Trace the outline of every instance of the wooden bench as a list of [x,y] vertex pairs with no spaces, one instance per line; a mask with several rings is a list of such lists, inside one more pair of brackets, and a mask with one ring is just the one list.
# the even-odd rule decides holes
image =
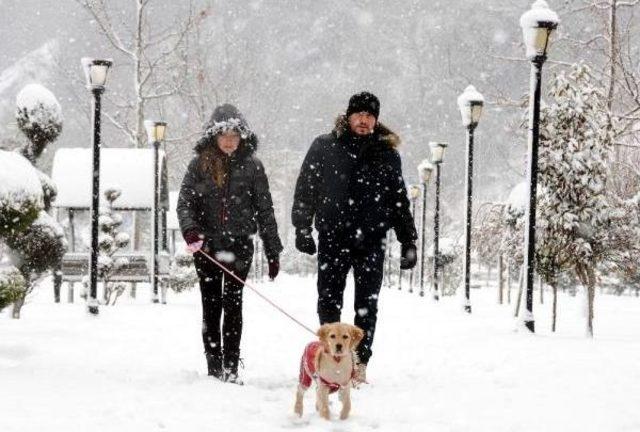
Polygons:
[[[60,268],[54,272],[54,291],[57,303],[59,300],[59,295],[61,286],[63,282],[69,283],[69,294],[68,301],[73,303],[73,285],[80,282],[89,275],[90,255],[88,252],[68,252],[63,257]],[[111,259],[126,258],[129,263],[110,276],[109,280],[115,282],[142,283],[146,282],[150,283],[152,279],[150,260],[152,258],[147,254],[136,252],[116,253]],[[169,265],[170,259],[169,255],[162,252],[159,256],[159,264],[158,273],[161,278],[169,275]]]

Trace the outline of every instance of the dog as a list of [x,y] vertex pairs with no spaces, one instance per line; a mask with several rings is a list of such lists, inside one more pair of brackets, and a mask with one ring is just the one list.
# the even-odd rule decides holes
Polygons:
[[303,413],[303,395],[315,379],[316,383],[316,409],[324,419],[330,420],[329,403],[329,394],[338,392],[342,407],[340,419],[347,419],[351,409],[350,388],[357,373],[357,358],[355,350],[365,334],[360,328],[349,324],[336,322],[322,325],[317,332],[319,340],[310,343],[306,346],[300,365],[299,384],[297,390],[294,411],[300,418]]

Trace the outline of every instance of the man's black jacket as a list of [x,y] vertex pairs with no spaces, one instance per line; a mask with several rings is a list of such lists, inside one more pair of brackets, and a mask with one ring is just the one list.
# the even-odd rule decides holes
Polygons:
[[378,122],[373,134],[367,137],[359,137],[351,133],[345,116],[340,116],[332,133],[316,137],[305,158],[297,181],[292,212],[292,222],[297,229],[310,230],[315,217],[315,227],[322,234],[334,235],[338,238],[352,239],[361,244],[375,244],[385,237],[388,229],[393,228],[399,241],[404,244],[415,242],[417,235],[402,174],[400,155],[395,148],[399,143],[399,137]]

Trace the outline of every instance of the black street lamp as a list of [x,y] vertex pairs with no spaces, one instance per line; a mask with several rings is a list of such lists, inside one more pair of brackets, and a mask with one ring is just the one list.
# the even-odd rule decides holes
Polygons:
[[92,115],[93,131],[92,145],[93,151],[93,170],[91,216],[91,245],[90,268],[90,285],[88,305],[88,313],[95,315],[99,314],[97,295],[98,261],[98,232],[99,226],[98,222],[99,214],[100,184],[100,162],[101,140],[101,96],[104,91],[109,68],[112,64],[112,60],[102,59],[82,58],[81,62],[85,73],[87,89],[91,91],[93,95],[93,111]]
[[551,33],[557,26],[559,22],[557,14],[549,8],[545,0],[536,0],[530,10],[521,15],[520,22],[526,47],[526,54],[531,63],[529,115],[528,154],[528,167],[529,197],[526,214],[526,220],[524,255],[524,269],[526,292],[526,310],[524,320],[526,327],[532,332],[536,331],[533,314],[533,297],[535,264],[536,202],[537,192],[538,156],[542,67],[547,57],[547,50]]
[[[416,203],[419,198],[421,193],[420,186],[415,184],[410,186],[408,192],[411,204],[411,212],[415,221],[416,209]],[[412,293],[413,291],[414,279],[415,271],[415,267],[410,270],[409,287],[409,292]]]
[[434,242],[433,253],[434,257],[433,266],[433,294],[435,301],[439,300],[439,289],[438,284],[440,261],[439,252],[440,204],[441,166],[446,148],[447,148],[448,144],[443,142],[430,142],[429,144],[431,151],[431,162],[436,166],[436,193],[434,219]]
[[152,232],[153,252],[153,267],[152,288],[153,290],[152,303],[159,303],[158,289],[159,271],[158,273],[159,263],[159,237],[158,235],[159,225],[158,221],[159,217],[159,177],[160,173],[159,160],[159,149],[160,143],[164,140],[166,131],[166,122],[151,120],[145,120],[144,125],[147,133],[148,141],[154,148],[154,160],[153,164],[154,170],[154,192],[153,215]]
[[467,159],[466,178],[466,207],[465,240],[464,277],[465,291],[465,301],[464,308],[466,312],[471,313],[470,292],[470,263],[472,208],[472,193],[474,132],[481,116],[484,103],[484,97],[476,90],[474,86],[470,85],[465,90],[458,98],[458,104],[461,114],[463,124],[466,128],[467,132],[466,159]]
[[422,190],[423,194],[422,201],[421,246],[420,265],[420,296],[424,296],[425,274],[425,257],[426,243],[425,239],[426,225],[427,190],[427,186],[432,174],[434,167],[430,161],[425,159],[419,164],[418,169],[422,185]]

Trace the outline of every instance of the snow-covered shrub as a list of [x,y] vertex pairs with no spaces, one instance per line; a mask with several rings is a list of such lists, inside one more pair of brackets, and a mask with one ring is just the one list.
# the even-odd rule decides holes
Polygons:
[[57,268],[67,250],[67,242],[61,227],[47,212],[41,210],[36,221],[18,234],[8,236],[4,239],[9,248],[13,263],[20,271],[27,283],[27,288],[23,295],[14,304],[14,317],[19,318],[21,308],[27,295],[32,291],[38,280],[45,272]]
[[122,216],[114,211],[114,203],[121,195],[121,190],[113,188],[109,188],[104,191],[104,195],[108,203],[108,207],[103,207],[99,209],[99,216],[98,220],[99,230],[98,247],[99,251],[98,262],[98,279],[103,281],[104,285],[104,300],[105,304],[115,305],[118,297],[124,293],[126,286],[123,282],[117,282],[111,281],[111,277],[129,265],[129,261],[126,257],[116,256],[117,252],[128,246],[130,242],[130,238],[128,234],[123,232],[118,232],[123,220]]
[[67,242],[63,231],[60,226],[48,213],[41,211],[36,221],[18,235],[10,236],[6,237],[6,242],[11,250],[11,254],[15,257],[14,262],[24,275],[30,274],[36,277],[53,268],[60,262],[67,248]]
[[164,282],[170,289],[177,293],[193,288],[198,281],[198,277],[194,265],[193,255],[185,253],[176,254],[170,265],[169,273]]
[[26,290],[26,282],[19,270],[15,267],[11,266],[12,267],[0,267],[0,310],[15,302],[23,296]]
[[16,101],[17,108],[16,115],[16,120],[19,128],[26,135],[31,144],[23,149],[23,154],[34,163],[39,156],[49,143],[53,142],[61,133],[63,121],[61,107],[53,93],[40,84],[31,84],[24,87],[17,96]]
[[463,246],[450,238],[442,237],[439,242],[440,265],[443,283],[442,291],[443,295],[454,295],[457,289],[463,280],[463,261],[464,259]]
[[0,150],[0,237],[17,233],[23,230],[37,218],[40,211],[44,207],[43,192],[38,172],[26,159],[17,153]]

